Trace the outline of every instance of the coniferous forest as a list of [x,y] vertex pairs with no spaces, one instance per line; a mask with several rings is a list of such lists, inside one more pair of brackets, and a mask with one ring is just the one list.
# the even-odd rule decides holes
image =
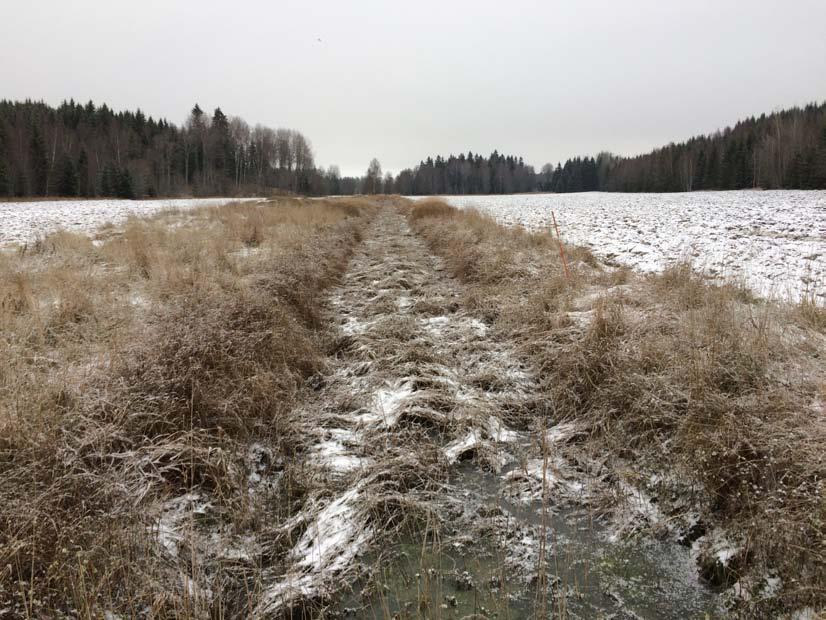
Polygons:
[[238,195],[278,191],[309,195],[395,193],[406,195],[600,191],[665,192],[758,188],[773,189],[826,189],[826,103],[751,117],[721,131],[669,145],[632,158],[609,153],[568,159],[564,164],[545,164],[538,173],[520,157],[494,152],[488,157],[472,153],[427,158],[414,168],[382,176],[380,163],[374,159],[364,177],[341,177],[335,165],[326,170],[316,168],[311,144],[299,131],[248,125],[243,119],[228,116],[218,107],[210,116],[196,104],[182,127],[140,112],[115,112],[105,105],[64,102],[55,109],[42,102],[0,101],[0,197],[50,196],[115,197],[131,198],[186,195]]
[[826,103],[749,118],[721,131],[663,147],[637,157],[622,157],[605,152],[593,157],[575,157],[555,166],[546,163],[536,175],[529,166],[523,166],[521,158],[503,158],[494,153],[488,161],[468,163],[468,158],[429,159],[413,169],[403,171],[395,180],[395,190],[405,194],[442,194],[504,193],[536,191],[551,192],[611,191],[632,192],[672,192],[758,188],[771,189],[826,189]]
[[109,197],[134,198],[183,195],[235,195],[279,190],[298,193],[326,193],[324,174],[314,168],[313,154],[309,141],[298,131],[248,125],[243,119],[227,116],[219,107],[210,115],[195,104],[183,128],[164,120],[148,117],[142,112],[115,112],[104,104],[65,102],[55,108],[40,102],[0,101],[0,197],[14,196]]
[[394,180],[394,193],[406,195],[446,194],[501,194],[531,192],[537,190],[537,177],[533,167],[525,164],[522,158],[510,155],[501,155],[495,150],[488,158],[471,152],[457,156],[428,158],[413,169],[404,169]]
[[577,158],[555,168],[544,167],[540,175],[540,190],[558,192],[595,190],[633,192],[676,192],[700,190],[723,190],[757,188],[772,189],[826,189],[826,103],[795,108],[741,121],[734,126],[711,135],[696,137],[678,144],[671,144],[638,157],[617,157],[605,152],[594,158]]

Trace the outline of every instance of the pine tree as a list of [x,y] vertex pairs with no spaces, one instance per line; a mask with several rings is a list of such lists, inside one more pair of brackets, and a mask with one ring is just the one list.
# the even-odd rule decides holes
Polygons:
[[57,191],[60,196],[76,196],[78,193],[78,177],[74,165],[70,156],[67,153],[62,159],[59,178],[57,184]]

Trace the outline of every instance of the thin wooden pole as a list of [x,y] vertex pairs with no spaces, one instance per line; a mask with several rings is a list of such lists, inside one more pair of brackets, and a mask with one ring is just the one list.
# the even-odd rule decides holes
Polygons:
[[564,244],[563,244],[555,216],[554,212],[552,211],[552,216],[554,227],[556,231],[560,254],[566,279],[570,279],[570,274],[568,265],[566,257],[564,250]]

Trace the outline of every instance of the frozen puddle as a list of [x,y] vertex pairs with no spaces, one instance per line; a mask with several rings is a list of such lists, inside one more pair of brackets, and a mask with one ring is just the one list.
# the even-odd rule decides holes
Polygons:
[[[714,593],[698,583],[694,561],[688,549],[643,537],[611,541],[611,529],[587,512],[554,501],[543,511],[541,493],[531,500],[512,498],[505,490],[521,466],[512,464],[502,477],[491,477],[470,462],[454,466],[450,481],[452,500],[443,508],[447,525],[434,544],[407,537],[381,552],[381,570],[357,582],[351,594],[345,595],[341,608],[355,610],[356,617],[404,617],[408,609],[432,610],[430,617],[483,617],[525,620],[539,617],[656,619],[715,618],[726,615]],[[363,589],[372,579],[373,589]],[[364,593],[379,590],[378,596]]]

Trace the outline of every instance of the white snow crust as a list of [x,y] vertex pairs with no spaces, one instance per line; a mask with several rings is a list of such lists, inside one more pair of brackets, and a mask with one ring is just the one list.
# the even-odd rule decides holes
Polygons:
[[13,243],[25,243],[59,229],[90,233],[108,221],[117,226],[125,221],[129,215],[148,216],[163,210],[172,208],[189,209],[200,207],[221,206],[231,202],[258,200],[254,198],[205,198],[201,199],[123,200],[115,199],[19,202],[0,202],[0,246]]
[[694,267],[715,278],[729,277],[743,282],[758,295],[795,301],[805,294],[823,301],[826,297],[826,191],[775,190],[771,191],[746,190],[663,194],[588,193],[479,196],[444,196],[445,201],[459,208],[475,208],[490,215],[503,224],[550,232],[553,210],[564,242],[590,248],[600,258],[622,264],[644,272],[657,272],[677,261],[690,260]]

